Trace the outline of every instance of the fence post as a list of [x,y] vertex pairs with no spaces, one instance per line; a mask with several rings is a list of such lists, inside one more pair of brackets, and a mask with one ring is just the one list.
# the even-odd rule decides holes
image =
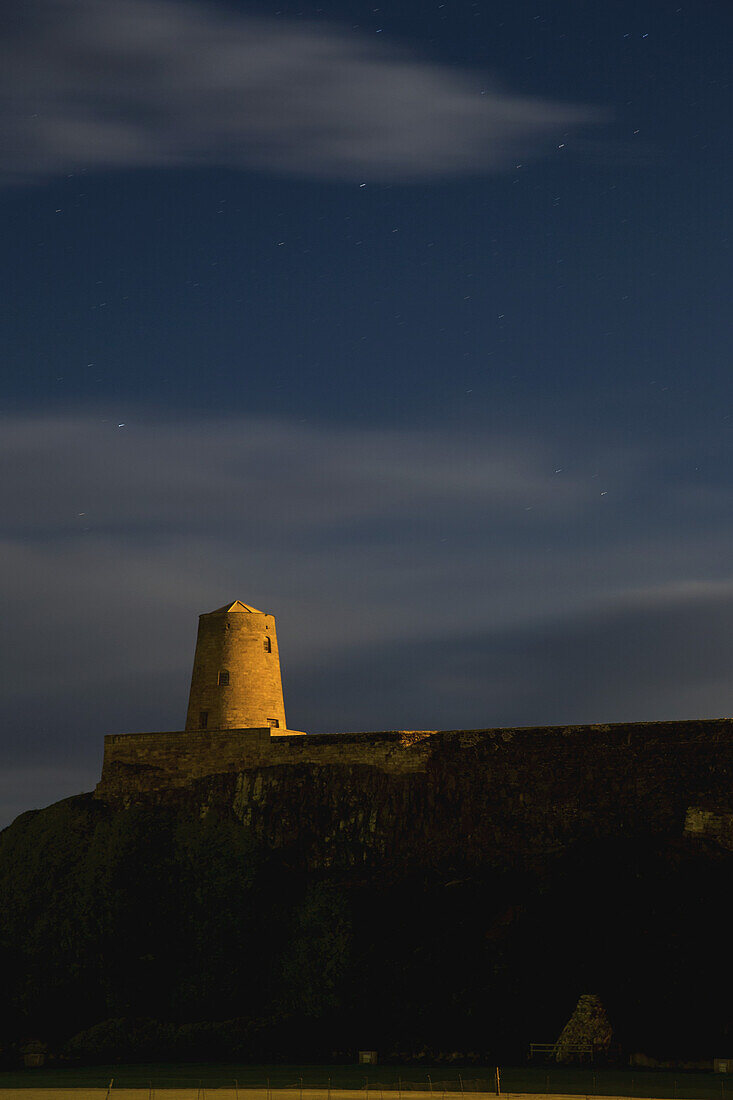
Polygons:
[[271,1100],[270,1081],[269,1076],[267,1079],[267,1100]]
[[239,1100],[238,1089],[238,1081],[239,1080],[235,1079],[235,1100]]
[[303,1079],[304,1078],[300,1077],[300,1100],[303,1100]]
[[464,1092],[464,1088],[462,1076],[459,1072],[459,1076],[460,1090],[463,1095]]
[[329,1076],[328,1081],[328,1100],[331,1100],[331,1079]]
[[495,1069],[496,1083],[496,1095],[499,1096],[501,1095],[501,1090],[500,1071],[497,1065]]
[[399,1100],[402,1100],[402,1095],[401,1078],[398,1074],[398,1094]]
[[427,1078],[429,1085],[429,1090],[432,1095],[433,1089],[433,1087],[431,1077],[428,1073]]

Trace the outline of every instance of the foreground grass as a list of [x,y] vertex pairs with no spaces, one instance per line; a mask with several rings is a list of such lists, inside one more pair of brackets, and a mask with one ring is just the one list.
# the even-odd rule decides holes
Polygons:
[[[241,1088],[319,1088],[376,1090],[401,1087],[405,1090],[490,1091],[494,1090],[494,1067],[399,1066],[317,1065],[254,1065],[199,1063],[157,1063],[130,1065],[100,1065],[84,1067],[47,1067],[0,1072],[0,1088],[107,1088],[112,1078],[116,1088],[200,1088],[233,1087],[235,1083]],[[543,1094],[552,1093],[598,1096],[652,1097],[667,1100],[733,1100],[733,1080],[712,1073],[580,1068],[570,1069],[553,1066],[501,1067],[502,1092]]]

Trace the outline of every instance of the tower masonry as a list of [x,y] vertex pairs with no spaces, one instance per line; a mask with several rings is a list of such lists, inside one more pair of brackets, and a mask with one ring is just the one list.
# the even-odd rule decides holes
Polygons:
[[200,616],[185,731],[270,728],[273,733],[286,730],[285,714],[278,647],[274,617],[237,600],[214,611]]

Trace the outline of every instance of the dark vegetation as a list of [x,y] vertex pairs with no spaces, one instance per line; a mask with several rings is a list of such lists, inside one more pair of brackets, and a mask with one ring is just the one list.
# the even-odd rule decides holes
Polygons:
[[607,1009],[620,1050],[674,1058],[706,1058],[733,1050],[733,1013],[728,990],[730,910],[728,900],[733,854],[712,845],[640,835],[607,841],[581,840],[554,854],[507,869],[428,866],[306,873],[255,841],[246,828],[232,820],[201,820],[170,809],[140,807],[117,811],[82,795],[22,816],[0,836],[0,971],[3,976],[2,1039],[7,1064],[30,1036],[45,1041],[51,1053],[83,1063],[158,1060],[326,1061],[370,1047],[393,1059],[516,1061],[524,1058],[529,1042],[555,1040],[583,992],[596,992]]

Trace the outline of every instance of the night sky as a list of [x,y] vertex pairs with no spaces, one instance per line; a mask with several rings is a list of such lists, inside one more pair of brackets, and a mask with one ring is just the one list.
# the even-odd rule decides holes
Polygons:
[[2,317],[2,467],[3,727],[0,820],[94,786],[105,733],[182,728],[198,615],[237,597],[277,616],[289,725],[313,732],[403,728],[454,728],[733,715],[733,408],[731,397],[731,4],[726,0],[532,0],[323,0],[255,4],[160,0],[13,0],[0,16]]

